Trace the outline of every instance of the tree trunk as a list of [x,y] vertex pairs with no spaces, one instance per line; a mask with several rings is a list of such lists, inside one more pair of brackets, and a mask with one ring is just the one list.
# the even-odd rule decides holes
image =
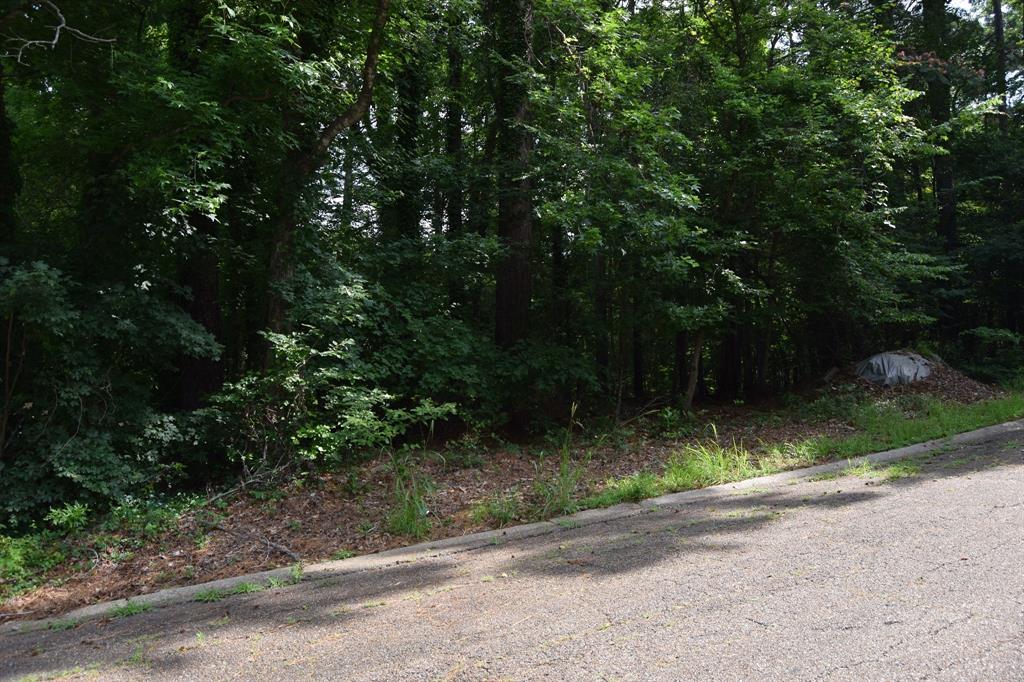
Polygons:
[[528,92],[515,65],[520,62],[532,63],[533,15],[532,0],[508,0],[495,6],[495,40],[497,56],[500,61],[496,86],[495,108],[498,130],[496,147],[498,164],[498,237],[504,252],[497,266],[495,300],[495,339],[499,346],[508,347],[524,339],[528,331],[532,278],[530,266],[530,247],[532,239],[532,184],[529,174],[533,137],[525,128],[528,112]]
[[[222,316],[220,296],[220,263],[213,242],[216,237],[216,224],[206,216],[194,215],[191,220],[196,230],[197,242],[183,261],[179,270],[182,284],[190,290],[190,296],[184,307],[192,319],[200,325],[218,341],[222,341]],[[222,359],[184,356],[179,360],[180,386],[178,407],[183,410],[193,410],[202,406],[206,397],[220,389],[224,380],[224,373]]]
[[401,239],[414,239],[419,237],[420,230],[422,181],[420,171],[414,162],[417,156],[424,88],[423,77],[424,65],[415,57],[410,57],[398,75],[397,93],[398,99],[395,119],[391,128],[390,145],[398,153],[390,162],[384,165],[388,170],[384,175],[384,184],[390,192],[380,215],[382,233],[385,240],[389,242]]
[[[188,220],[193,232],[191,242],[184,248],[178,270],[179,281],[190,293],[183,306],[191,318],[218,341],[222,341],[222,318],[219,283],[220,279],[220,265],[215,246],[218,235],[217,223],[207,215],[194,210]],[[202,19],[209,9],[204,2],[190,0],[178,4],[168,28],[168,47],[170,64],[188,76],[197,76],[201,66],[199,57],[203,53],[206,41],[201,30]],[[178,361],[179,377],[178,409],[193,410],[202,406],[206,396],[216,391],[222,386],[224,377],[221,359],[199,358],[183,355]]]
[[459,27],[461,23],[459,17],[453,16],[450,20],[448,32],[447,57],[448,61],[448,76],[447,80],[448,98],[445,114],[445,152],[453,171],[448,181],[445,200],[447,229],[450,236],[461,235],[463,228],[463,117],[462,95],[463,65],[463,56],[460,41]]
[[673,345],[673,366],[671,396],[671,403],[678,404],[683,392],[684,385],[687,375],[687,367],[686,363],[687,349],[687,336],[685,331],[678,331],[674,334]]
[[[925,47],[935,55],[939,64],[928,80],[926,97],[933,125],[949,124],[951,117],[951,95],[948,77],[948,65],[951,51],[948,39],[946,6],[944,0],[923,0],[922,7]],[[937,232],[947,251],[952,251],[959,245],[956,221],[956,202],[953,160],[949,153],[934,156],[933,161],[935,191],[938,209]]]
[[739,353],[739,342],[738,335],[734,330],[724,336],[719,346],[717,372],[715,376],[715,390],[714,397],[718,399],[731,400],[738,396],[741,377],[741,361]]
[[640,400],[646,396],[645,377],[645,363],[642,328],[638,313],[638,305],[635,296],[632,301],[632,338],[631,342],[633,378],[633,395],[635,399]]
[[998,124],[1002,130],[1006,130],[1008,105],[1006,73],[1007,69],[1004,29],[1004,20],[1002,6],[1002,0],[992,0],[993,6],[993,27],[996,53],[995,66],[996,90],[1000,100],[999,109],[1001,116]]
[[694,336],[689,369],[687,380],[687,386],[683,406],[684,411],[689,412],[692,410],[693,401],[696,391],[698,382],[700,367],[700,361],[702,352],[704,336],[704,330],[701,329],[696,332]]
[[596,337],[594,346],[595,360],[598,375],[597,379],[601,388],[606,394],[610,393],[611,386],[610,363],[610,295],[607,268],[607,258],[600,245],[593,259],[594,295],[594,301],[596,324]]
[[14,162],[12,146],[13,124],[6,112],[5,99],[4,64],[0,61],[0,256],[11,257],[15,235],[15,201],[21,187],[20,175]]

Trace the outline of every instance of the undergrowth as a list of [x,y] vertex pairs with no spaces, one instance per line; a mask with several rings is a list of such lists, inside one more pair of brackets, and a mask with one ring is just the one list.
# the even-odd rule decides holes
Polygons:
[[[547,519],[586,509],[636,501],[667,493],[710,486],[909,445],[1024,417],[1024,392],[1014,391],[1004,397],[972,404],[953,404],[918,395],[857,402],[848,394],[831,395],[794,408],[789,414],[844,420],[855,432],[843,437],[826,436],[782,442],[720,442],[712,426],[701,430],[709,436],[679,445],[659,471],[641,471],[588,490],[584,484],[590,455],[574,452],[571,427],[559,447],[557,468],[551,473],[538,461],[536,480],[530,489],[495,490],[473,506],[468,514],[474,522],[497,528],[528,519]],[[127,500],[102,517],[94,517],[87,506],[74,504],[52,509],[45,525],[20,536],[5,535],[0,525],[0,600],[7,600],[44,583],[48,573],[71,560],[90,567],[98,556],[105,561],[122,561],[175,526],[183,513],[206,505],[199,496],[169,500]],[[435,526],[428,504],[435,484],[422,473],[408,449],[392,456],[393,504],[382,525],[392,535],[416,539],[427,537]],[[864,474],[889,480],[916,475],[915,464],[895,464],[883,470],[865,470]],[[672,415],[661,414],[659,429],[678,434],[683,425]],[[226,595],[210,593],[196,598],[217,599]],[[337,551],[335,558],[350,557],[350,550]],[[254,585],[241,588],[247,591],[264,588]],[[475,457],[462,452],[465,462]]]

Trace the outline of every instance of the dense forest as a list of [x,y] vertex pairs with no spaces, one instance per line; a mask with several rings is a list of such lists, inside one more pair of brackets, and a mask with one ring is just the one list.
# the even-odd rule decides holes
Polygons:
[[651,405],[751,402],[782,394],[873,352],[907,346],[931,352],[984,380],[1020,381],[1024,311],[1024,6],[1001,0],[952,5],[941,0],[448,0],[2,0],[0,6],[0,528],[18,529],[66,500],[94,505],[271,470],[335,465],[367,450],[476,430],[525,435],[566,420],[573,405],[588,415],[623,415]]

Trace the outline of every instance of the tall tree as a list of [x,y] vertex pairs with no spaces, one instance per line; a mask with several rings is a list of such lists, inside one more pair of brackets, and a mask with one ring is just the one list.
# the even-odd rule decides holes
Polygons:
[[534,137],[526,126],[529,108],[527,77],[533,62],[533,0],[503,0],[494,2],[494,35],[495,57],[497,61],[495,91],[496,158],[498,165],[498,237],[504,252],[497,266],[495,293],[495,338],[499,346],[510,346],[527,337],[532,284],[530,257],[533,221],[533,193],[530,160]]
[[[952,111],[950,72],[950,60],[952,49],[948,34],[948,18],[945,0],[922,0],[922,13],[924,48],[931,54],[934,67],[928,77],[926,97],[932,122],[938,126],[946,126],[950,123]],[[933,156],[933,167],[935,191],[938,210],[937,231],[947,250],[955,250],[959,241],[956,220],[956,198],[953,157],[949,152]],[[950,147],[948,141],[944,146],[948,151]]]
[[[188,234],[180,256],[179,274],[180,282],[187,291],[187,298],[184,307],[191,317],[217,340],[222,338],[222,314],[221,310],[219,260],[216,248],[218,241],[218,224],[209,212],[193,209],[185,217]],[[201,58],[209,47],[202,22],[211,8],[205,1],[187,0],[176,5],[168,19],[168,40],[169,62],[186,80],[199,76]],[[178,407],[184,410],[192,410],[201,406],[205,398],[221,387],[225,378],[222,358],[184,354],[179,363],[179,394]]]
[[0,60],[0,256],[10,255],[7,251],[13,241],[15,230],[15,201],[20,188],[21,180],[13,156],[12,138],[13,124],[7,113],[5,95],[5,64]]
[[298,219],[299,201],[309,179],[323,164],[335,139],[353,126],[366,114],[372,99],[390,6],[390,0],[377,0],[375,12],[361,73],[361,86],[353,102],[342,112],[327,122],[322,131],[310,142],[295,149],[286,161],[275,203],[276,215],[271,240],[268,276],[270,286],[267,325],[272,330],[279,331],[285,328],[287,305],[281,287],[290,280],[294,272],[294,245]]
[[1005,130],[1007,122],[1008,103],[1007,82],[1007,68],[1004,21],[1002,0],[992,0],[993,10],[993,25],[994,39],[996,92],[999,97],[1000,127]]

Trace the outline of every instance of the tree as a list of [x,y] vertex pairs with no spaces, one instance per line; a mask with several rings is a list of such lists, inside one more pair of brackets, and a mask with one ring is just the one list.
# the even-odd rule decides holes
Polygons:
[[529,111],[527,78],[533,61],[533,0],[512,0],[508,2],[495,2],[493,36],[496,65],[494,100],[495,110],[498,205],[497,223],[498,237],[504,252],[497,266],[495,290],[495,338],[499,346],[508,347],[526,338],[528,331],[532,283],[530,256],[533,222],[532,186],[530,160],[533,143],[532,133],[526,127]]
[[[947,14],[945,0],[922,0],[923,47],[930,52],[933,68],[928,78],[926,96],[932,122],[936,126],[948,128],[951,119],[950,64],[950,53]],[[937,231],[947,250],[954,250],[959,243],[956,220],[956,198],[953,159],[948,152],[948,145],[944,145],[946,153],[937,154],[933,158],[934,181],[938,212]],[[951,131],[945,130],[943,136],[951,135]]]

